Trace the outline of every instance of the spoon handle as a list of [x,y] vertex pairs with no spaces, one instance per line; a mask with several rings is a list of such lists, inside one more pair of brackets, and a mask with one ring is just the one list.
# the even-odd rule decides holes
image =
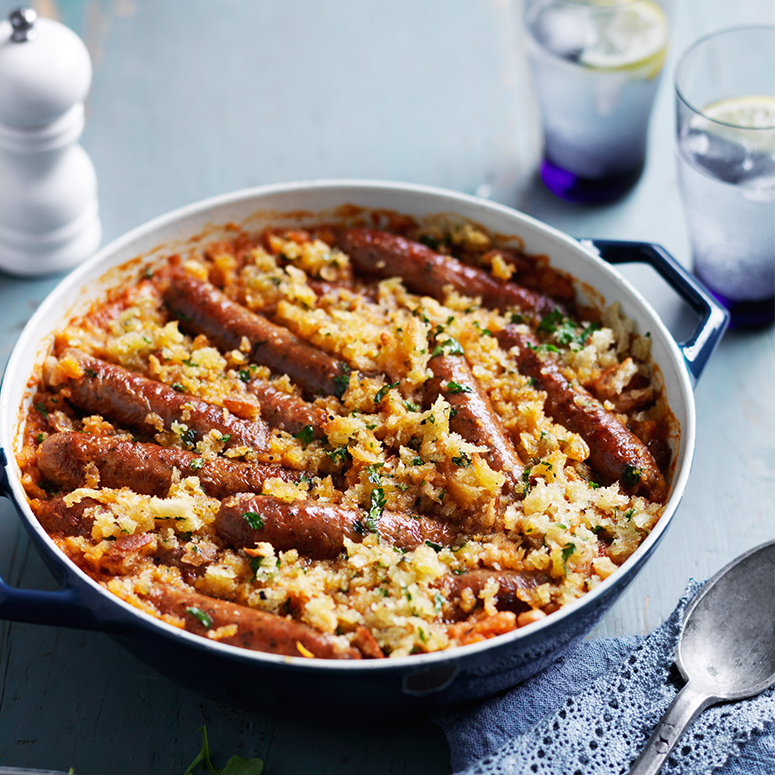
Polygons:
[[662,717],[648,743],[630,770],[630,775],[656,775],[659,771],[680,738],[696,716],[706,708],[718,701],[718,698],[703,691],[696,690],[689,680],[679,692]]

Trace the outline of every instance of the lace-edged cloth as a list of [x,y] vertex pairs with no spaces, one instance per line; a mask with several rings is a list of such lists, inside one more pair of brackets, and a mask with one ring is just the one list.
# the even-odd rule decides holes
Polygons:
[[[625,775],[683,683],[672,663],[684,610],[702,585],[692,580],[672,616],[649,636],[584,641],[561,660],[519,686],[472,709],[434,718],[446,733],[454,772],[474,775]],[[663,768],[664,775],[763,775],[775,772],[775,686],[757,697],[734,703],[719,704],[704,711],[690,727]]]

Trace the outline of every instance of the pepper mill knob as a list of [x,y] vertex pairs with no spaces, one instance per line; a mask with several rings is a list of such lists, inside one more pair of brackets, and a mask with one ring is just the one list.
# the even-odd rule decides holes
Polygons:
[[34,39],[37,33],[34,27],[37,16],[36,12],[33,8],[22,7],[12,12],[9,17],[13,30],[11,38],[13,42],[21,42]]
[[70,29],[55,21],[39,17],[31,8],[19,8],[0,24],[0,270],[19,275],[38,276],[72,268],[96,251],[102,238],[98,214],[96,176],[92,162],[78,142],[84,126],[84,102],[91,83],[92,70],[89,54],[81,39]]

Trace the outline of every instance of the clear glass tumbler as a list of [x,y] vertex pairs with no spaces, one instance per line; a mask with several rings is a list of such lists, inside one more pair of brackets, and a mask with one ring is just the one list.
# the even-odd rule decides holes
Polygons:
[[736,27],[701,38],[682,56],[675,73],[678,167],[684,206],[692,244],[695,273],[730,311],[732,328],[761,328],[775,320],[775,27]]
[[656,0],[527,0],[525,17],[529,55],[542,122],[544,142],[541,176],[546,186],[560,198],[577,203],[602,203],[616,200],[628,192],[640,178],[645,162],[648,124],[668,44],[668,17],[663,3]]

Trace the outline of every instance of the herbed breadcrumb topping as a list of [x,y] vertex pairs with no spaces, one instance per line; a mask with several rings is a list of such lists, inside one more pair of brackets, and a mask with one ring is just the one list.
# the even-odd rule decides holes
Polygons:
[[[188,334],[162,302],[163,269],[142,272],[136,281],[59,332],[28,415],[19,463],[34,512],[56,497],[94,521],[87,534],[51,533],[55,543],[69,558],[116,595],[149,613],[182,628],[186,621],[149,603],[148,591],[160,585],[191,588],[200,594],[297,620],[351,645],[365,627],[387,657],[435,651],[503,634],[552,613],[600,584],[635,551],[659,519],[663,505],[626,492],[619,482],[603,485],[589,466],[589,443],[545,413],[546,394],[521,372],[512,352],[501,347],[495,335],[510,325],[540,337],[539,357],[556,359],[565,377],[589,390],[635,432],[663,427],[668,411],[649,364],[649,337],[637,333],[616,302],[600,313],[555,314],[533,322],[516,312],[485,309],[478,299],[447,288],[439,300],[411,293],[398,277],[379,281],[360,276],[327,227],[305,231],[275,230],[200,247],[170,259],[194,277],[208,281],[247,309],[264,315],[348,367],[341,397],[319,396],[312,402],[326,418],[318,438],[307,427],[295,434],[273,427],[263,459],[300,474],[295,482],[270,476],[260,492],[287,504],[307,501],[357,509],[377,520],[383,512],[431,516],[458,531],[454,543],[442,546],[428,540],[410,551],[389,544],[367,525],[361,541],[346,539],[335,559],[312,560],[295,549],[280,551],[267,541],[243,548],[228,546],[213,527],[221,501],[206,494],[195,471],[178,471],[162,497],[101,486],[98,467],[88,470],[84,486],[62,493],[42,476],[37,466],[38,447],[51,435],[67,431],[138,442],[135,432],[99,414],[85,414],[68,404],[65,387],[81,368],[67,353],[71,347],[220,407],[225,415],[257,422],[263,415],[260,401],[249,388],[251,381],[266,382],[282,393],[302,397],[290,378],[251,362],[251,342],[222,353],[203,335]],[[449,427],[455,412],[443,394],[426,406],[423,389],[431,376],[429,362],[436,348],[460,348],[526,468],[517,486],[489,464],[486,444],[469,442]],[[407,234],[441,251],[484,266],[495,279],[520,281],[520,274],[480,228],[464,223],[448,231],[416,227]],[[193,443],[185,420],[167,425],[158,417],[153,437],[140,440],[195,453],[204,464],[219,457],[254,462],[258,454],[248,446],[230,446],[216,430]],[[479,589],[460,589],[451,614],[451,587],[462,574],[482,569],[534,573],[542,582],[517,591],[518,607],[499,610],[497,573]],[[206,636],[218,640],[234,637],[239,623],[207,627]],[[130,551],[117,552],[117,543],[128,536],[147,537]]]

